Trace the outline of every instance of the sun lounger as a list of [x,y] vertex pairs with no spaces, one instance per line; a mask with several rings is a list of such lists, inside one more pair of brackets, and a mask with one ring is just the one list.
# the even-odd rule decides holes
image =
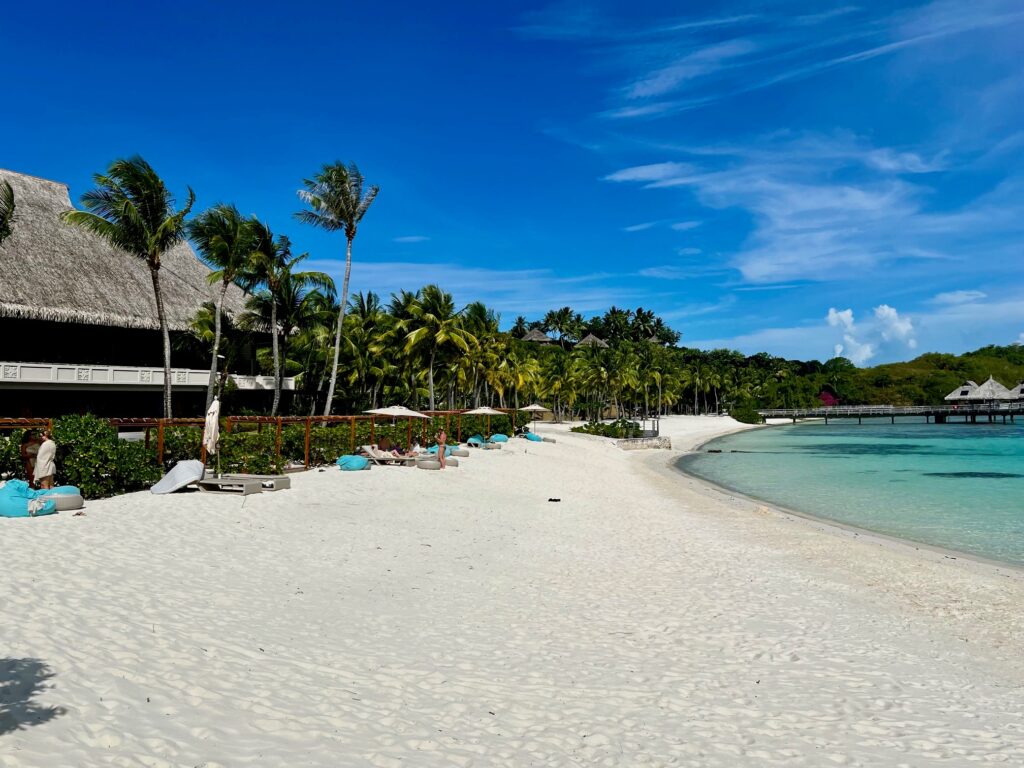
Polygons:
[[208,478],[197,481],[197,485],[200,491],[205,492],[235,494],[244,496],[263,492],[263,486],[259,479],[242,479],[229,477]]
[[284,475],[232,474],[221,475],[221,479],[255,480],[260,482],[263,491],[276,491],[290,489],[290,478]]
[[414,466],[416,462],[416,457],[397,457],[387,452],[377,449],[370,445],[363,445],[359,450],[372,462],[379,465],[389,465]]

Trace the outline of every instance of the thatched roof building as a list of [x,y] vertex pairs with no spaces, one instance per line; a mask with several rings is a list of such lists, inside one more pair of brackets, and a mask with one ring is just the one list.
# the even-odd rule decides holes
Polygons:
[[587,347],[608,348],[609,346],[607,343],[592,333],[589,333],[577,343],[576,347]]
[[1019,400],[1024,399],[1024,382],[1019,382],[1016,386],[1009,390],[1012,397]]
[[969,380],[948,394],[944,399],[947,401],[962,401],[966,400],[971,392],[978,388],[978,384],[972,380]]
[[979,385],[970,380],[944,399],[972,403],[1015,400],[1017,396],[990,375],[988,380]]
[[[100,238],[63,222],[60,214],[72,209],[67,185],[1,169],[0,180],[9,182],[14,191],[16,206],[12,235],[0,245],[0,317],[140,329],[159,329],[150,272],[142,259],[115,248]],[[164,255],[160,272],[162,292],[171,330],[185,330],[202,303],[216,299],[217,287],[208,285],[209,271],[186,242]],[[225,308],[232,313],[243,310],[244,292],[233,287],[227,295]]]
[[521,339],[525,341],[544,344],[549,344],[554,343],[554,340],[549,337],[541,331],[537,329],[532,329]]

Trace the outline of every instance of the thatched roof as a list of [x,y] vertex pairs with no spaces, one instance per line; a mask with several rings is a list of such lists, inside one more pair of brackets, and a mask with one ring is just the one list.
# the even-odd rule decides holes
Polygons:
[[578,342],[576,346],[581,347],[589,347],[591,346],[601,348],[608,348],[609,345],[604,341],[593,334],[589,333],[582,339]]
[[1007,400],[1011,400],[1015,398],[1008,389],[1003,385],[990,376],[988,380],[982,384],[976,386],[965,396],[961,396],[955,399],[961,399],[972,402],[985,402]]
[[[144,260],[116,249],[97,236],[62,222],[60,214],[72,208],[67,185],[0,169],[0,181],[8,181],[14,190],[16,206],[12,235],[0,245],[0,317],[15,317],[50,321],[150,329],[159,328],[150,274]],[[209,271],[186,242],[164,255],[160,272],[161,286],[170,329],[183,331],[204,302],[215,301],[218,288],[207,283]],[[233,314],[243,309],[245,294],[232,286],[226,298],[225,309]]]
[[955,389],[944,398],[946,401],[965,400],[971,392],[978,388],[978,384],[972,380],[968,380],[963,384]]
[[554,342],[555,341],[541,331],[537,329],[532,329],[521,340],[526,341],[545,344]]
[[1010,395],[1015,399],[1024,399],[1024,382],[1019,382],[1016,386],[1010,389]]

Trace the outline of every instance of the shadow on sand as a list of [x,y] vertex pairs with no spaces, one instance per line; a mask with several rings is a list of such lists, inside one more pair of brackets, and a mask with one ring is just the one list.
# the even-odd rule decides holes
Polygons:
[[35,659],[28,658],[22,659],[0,658],[0,736],[19,730],[45,723],[64,713],[64,708],[42,706],[32,700],[44,689],[44,683],[54,676],[45,663]]

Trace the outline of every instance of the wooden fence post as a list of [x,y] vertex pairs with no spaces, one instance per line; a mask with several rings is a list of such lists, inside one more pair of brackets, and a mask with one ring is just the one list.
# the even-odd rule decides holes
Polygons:
[[406,444],[407,448],[411,446],[412,440],[412,422],[411,418],[407,419],[408,423],[407,428],[407,440]]
[[356,433],[356,421],[355,417],[350,417],[350,452],[354,454],[355,453]]
[[305,467],[308,471],[310,464],[310,454],[311,432],[311,418],[307,416],[305,427]]
[[157,454],[158,461],[162,467],[163,462],[164,446],[164,418],[158,420]]
[[370,420],[370,430],[371,444],[376,444],[377,442],[375,434],[375,417],[371,415]]
[[457,417],[457,438],[460,443],[462,440],[461,436],[462,432],[462,414],[460,413]]

